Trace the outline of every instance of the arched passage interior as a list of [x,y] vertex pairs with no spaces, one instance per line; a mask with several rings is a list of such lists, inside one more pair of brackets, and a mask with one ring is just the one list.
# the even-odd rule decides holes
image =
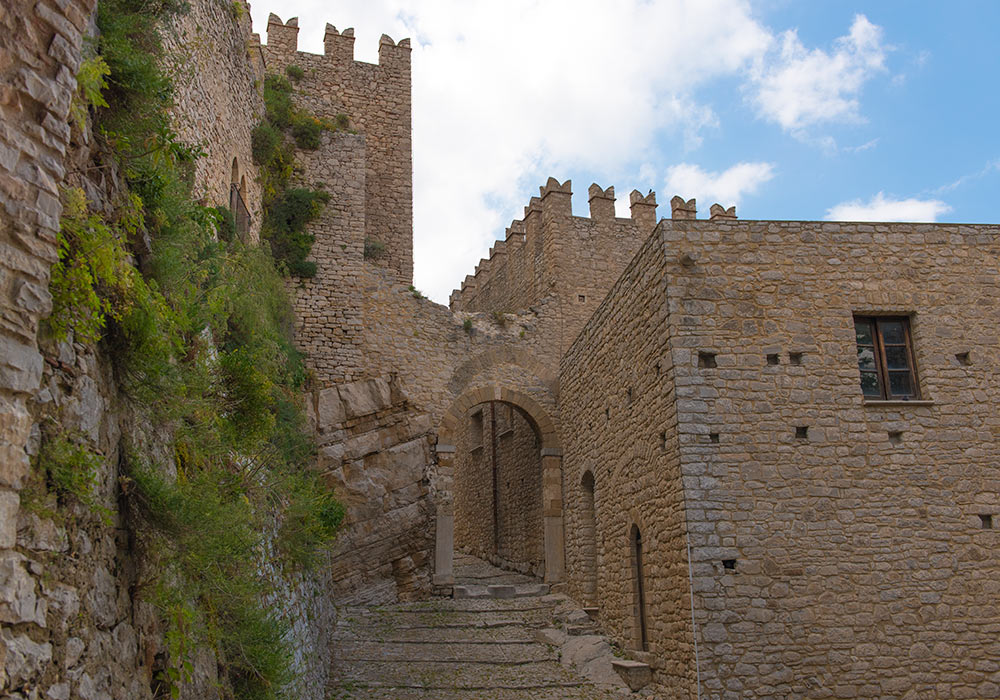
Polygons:
[[511,567],[544,575],[545,581],[561,581],[564,574],[561,456],[554,425],[540,405],[526,394],[497,387],[470,390],[457,399],[443,419],[438,434],[439,495],[435,563],[435,584],[444,586],[453,584],[453,553],[456,548]]

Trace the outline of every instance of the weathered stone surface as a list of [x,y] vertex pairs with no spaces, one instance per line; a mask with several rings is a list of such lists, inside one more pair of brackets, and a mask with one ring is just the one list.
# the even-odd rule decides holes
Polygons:
[[26,635],[16,635],[3,628],[0,632],[0,640],[6,648],[4,668],[7,677],[12,685],[18,685],[39,675],[42,671],[52,660],[52,645],[48,643],[38,644]]
[[342,424],[347,416],[337,387],[330,387],[317,392],[316,412],[318,429],[323,433]]
[[643,663],[626,659],[614,659],[610,662],[614,669],[625,682],[628,687],[633,691],[638,691],[650,684],[652,678],[652,674],[651,669],[648,664]]
[[0,552],[0,621],[10,623],[32,622],[42,627],[46,626],[46,603],[37,597],[35,580],[27,571],[27,561],[24,556],[12,551]]

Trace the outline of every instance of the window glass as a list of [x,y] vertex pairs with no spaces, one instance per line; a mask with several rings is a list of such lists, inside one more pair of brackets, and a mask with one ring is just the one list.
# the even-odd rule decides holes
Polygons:
[[918,397],[917,384],[912,364],[912,350],[910,346],[909,323],[906,317],[855,317],[854,321],[857,346],[857,354],[862,392],[866,398],[898,399]]

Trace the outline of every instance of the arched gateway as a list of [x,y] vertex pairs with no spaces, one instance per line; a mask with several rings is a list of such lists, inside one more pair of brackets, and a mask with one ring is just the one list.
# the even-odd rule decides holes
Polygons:
[[[502,419],[497,419],[496,404],[512,408],[508,413],[520,415],[530,423],[535,438],[529,449],[536,450],[537,461],[540,465],[540,497],[542,553],[545,581],[552,583],[564,580],[565,565],[562,502],[562,453],[555,424],[541,404],[525,392],[497,385],[469,388],[457,398],[442,418],[438,429],[437,458],[438,465],[436,535],[434,585],[449,586],[454,583],[453,563],[456,531],[455,484],[458,452],[464,430],[481,430],[483,416],[475,409],[482,404],[493,408],[486,419],[488,425],[503,425]],[[504,537],[498,521],[498,510],[508,506],[502,502],[504,484],[498,482],[495,466],[492,475],[492,542],[496,551]],[[487,483],[483,489],[489,491],[491,485]]]

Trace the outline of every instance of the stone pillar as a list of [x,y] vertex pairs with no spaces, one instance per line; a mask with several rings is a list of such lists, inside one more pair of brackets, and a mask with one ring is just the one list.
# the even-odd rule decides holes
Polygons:
[[557,583],[563,581],[565,576],[564,532],[562,508],[562,450],[555,448],[542,448],[541,453],[543,481],[542,485],[543,495],[545,583]]
[[439,444],[436,449],[438,461],[438,499],[437,508],[433,584],[437,586],[454,586],[454,517],[452,497],[452,481],[454,469],[455,446]]

